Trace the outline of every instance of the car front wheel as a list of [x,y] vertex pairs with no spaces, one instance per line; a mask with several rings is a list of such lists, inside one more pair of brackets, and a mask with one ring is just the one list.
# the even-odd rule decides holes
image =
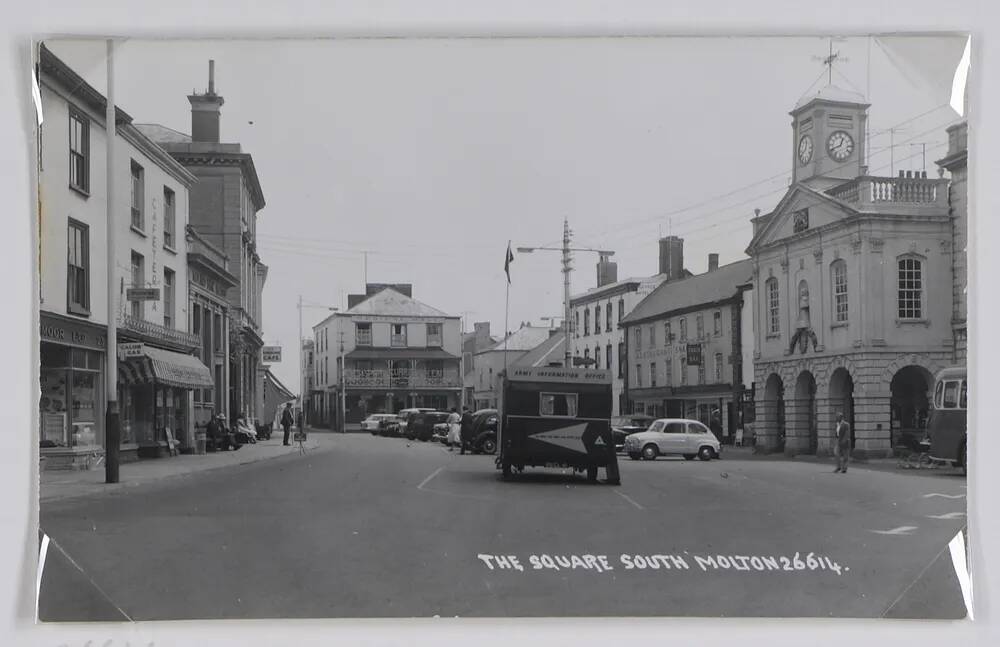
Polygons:
[[642,458],[645,460],[655,460],[659,454],[659,452],[656,446],[652,444],[649,444],[644,447],[642,451]]
[[707,461],[711,460],[714,456],[714,452],[711,447],[705,446],[700,449],[698,453],[698,458],[703,461]]
[[495,453],[497,448],[495,441],[491,439],[487,439],[482,442],[481,449],[482,453],[486,454],[491,455]]

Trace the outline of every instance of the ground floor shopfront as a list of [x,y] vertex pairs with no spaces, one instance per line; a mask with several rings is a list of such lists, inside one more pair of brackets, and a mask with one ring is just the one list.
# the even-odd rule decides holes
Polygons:
[[355,390],[348,388],[346,396],[347,423],[357,423],[373,413],[398,413],[401,409],[414,408],[429,408],[438,411],[447,411],[461,406],[461,389],[416,391],[393,391]]
[[630,409],[633,415],[644,415],[656,418],[681,418],[700,421],[713,430],[722,442],[731,442],[735,438],[736,430],[741,429],[752,415],[752,410],[743,404],[742,392],[738,390],[734,393],[733,387],[728,384],[713,384],[676,387],[656,387],[627,390],[627,400],[631,405]]
[[781,361],[755,363],[756,449],[761,452],[783,452],[787,454],[830,454],[834,452],[837,414],[842,414],[851,427],[851,439],[854,455],[862,458],[890,456],[901,447],[912,448],[925,435],[935,373],[955,362],[953,352],[943,350],[918,353],[862,352],[843,355],[818,355]]

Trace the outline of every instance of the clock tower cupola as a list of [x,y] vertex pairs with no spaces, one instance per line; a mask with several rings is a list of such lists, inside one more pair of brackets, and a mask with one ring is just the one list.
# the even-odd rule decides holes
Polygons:
[[805,182],[820,191],[860,176],[865,162],[865,140],[868,103],[861,94],[845,90],[832,85],[823,88],[802,97],[791,112],[793,137],[793,183]]

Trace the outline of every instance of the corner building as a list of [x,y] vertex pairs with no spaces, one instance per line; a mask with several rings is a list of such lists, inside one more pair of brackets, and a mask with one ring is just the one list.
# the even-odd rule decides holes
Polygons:
[[754,236],[746,252],[752,257],[754,295],[756,451],[795,454],[832,452],[835,417],[841,411],[851,426],[855,456],[886,456],[897,446],[911,443],[924,433],[935,371],[954,363],[953,310],[953,226],[949,208],[949,180],[907,170],[894,177],[871,175],[863,159],[868,103],[859,95],[831,86],[802,98],[792,112],[793,184],[771,213],[754,217]]

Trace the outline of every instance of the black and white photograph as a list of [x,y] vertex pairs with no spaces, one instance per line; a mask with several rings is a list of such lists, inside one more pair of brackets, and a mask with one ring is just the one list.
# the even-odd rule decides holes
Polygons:
[[966,620],[973,616],[967,478],[979,464],[966,411],[977,387],[968,376],[969,237],[968,148],[975,147],[977,115],[969,108],[971,42],[968,33],[577,38],[368,38],[260,39],[44,38],[33,43],[36,212],[37,396],[32,402],[38,457],[38,622],[45,623],[236,620],[438,618],[777,618]]

